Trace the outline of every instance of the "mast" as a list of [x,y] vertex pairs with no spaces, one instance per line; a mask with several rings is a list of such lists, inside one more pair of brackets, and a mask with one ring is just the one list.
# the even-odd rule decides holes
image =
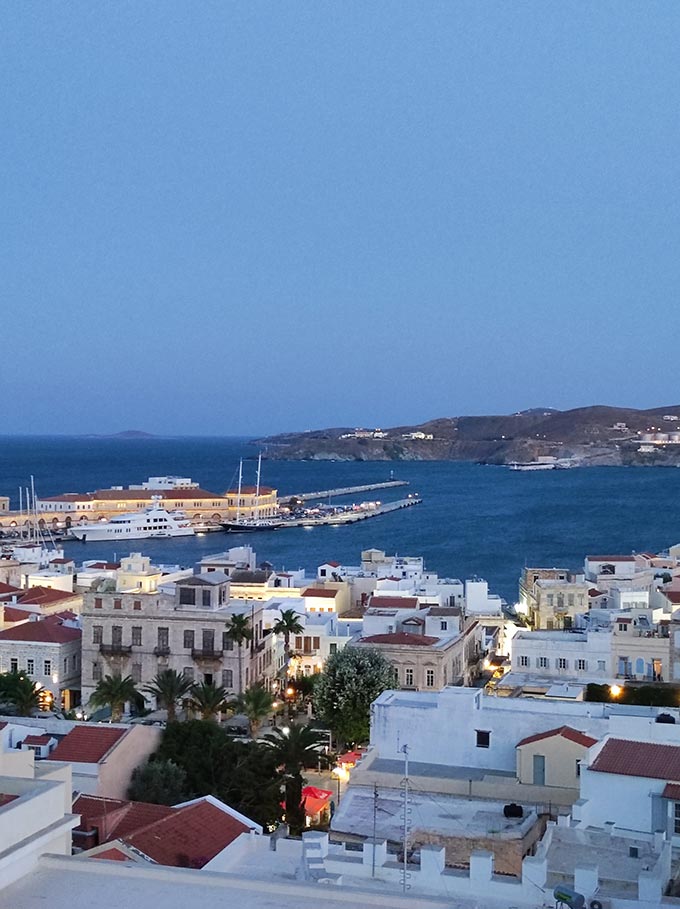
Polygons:
[[409,756],[408,758],[409,747],[405,744],[401,749],[404,755],[404,777],[402,781],[402,817],[403,823],[402,828],[403,864],[401,878],[402,876],[402,890],[405,894],[409,888],[408,879],[410,876],[408,872],[408,855],[410,824],[409,787]]
[[257,470],[256,487],[255,508],[255,512],[254,516],[256,520],[260,517],[259,499],[260,493],[260,486],[261,464],[261,450],[258,455],[258,463]]
[[237,499],[237,508],[236,523],[240,522],[241,499],[242,483],[242,457],[239,462],[238,488]]

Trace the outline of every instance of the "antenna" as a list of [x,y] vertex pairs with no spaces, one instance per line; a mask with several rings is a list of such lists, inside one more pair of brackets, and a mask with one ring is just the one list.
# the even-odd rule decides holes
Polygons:
[[240,521],[241,496],[242,486],[242,457],[239,462],[238,486],[237,501],[237,507],[236,524]]
[[259,498],[260,496],[260,486],[261,464],[262,452],[261,454],[261,450],[258,454],[257,474],[256,483],[255,513],[254,516],[258,520],[260,516]]

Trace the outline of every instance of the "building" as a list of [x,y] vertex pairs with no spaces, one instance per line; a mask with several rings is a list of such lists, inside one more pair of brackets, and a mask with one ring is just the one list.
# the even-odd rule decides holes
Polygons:
[[57,616],[50,616],[44,619],[21,621],[0,631],[0,672],[21,671],[26,673],[38,687],[49,692],[50,705],[68,710],[80,703],[81,653],[82,632],[74,622],[62,619]]
[[241,486],[240,492],[237,488],[228,490],[223,494],[226,501],[227,517],[228,521],[245,520],[256,520],[272,518],[279,514],[277,489],[263,486],[256,487],[250,486]]

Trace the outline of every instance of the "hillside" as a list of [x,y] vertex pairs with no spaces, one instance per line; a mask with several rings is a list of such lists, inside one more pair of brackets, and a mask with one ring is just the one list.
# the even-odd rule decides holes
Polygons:
[[[604,406],[592,406],[564,411],[536,408],[508,415],[444,417],[413,426],[407,425],[383,429],[330,428],[299,433],[287,433],[260,440],[268,458],[298,460],[456,460],[495,464],[506,464],[513,461],[528,461],[544,455],[575,459],[581,466],[606,465],[680,466],[680,435],[675,443],[670,434],[680,434],[680,404],[646,410]],[[653,440],[645,437],[662,433],[670,437]]]

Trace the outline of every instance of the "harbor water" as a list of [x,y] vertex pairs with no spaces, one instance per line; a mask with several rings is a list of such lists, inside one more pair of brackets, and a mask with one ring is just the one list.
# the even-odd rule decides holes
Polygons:
[[[531,472],[454,462],[289,462],[264,460],[261,481],[284,495],[374,483],[395,479],[409,481],[409,488],[387,489],[359,496],[389,502],[410,493],[422,496],[422,504],[349,525],[300,528],[245,535],[213,533],[190,538],[139,541],[134,545],[160,563],[191,565],[204,555],[247,542],[255,548],[259,559],[287,569],[303,567],[311,571],[328,559],[357,565],[361,550],[374,547],[393,553],[424,556],[427,567],[447,577],[485,577],[491,590],[513,603],[517,597],[517,579],[523,565],[581,567],[585,554],[612,554],[659,550],[680,540],[677,506],[680,490],[680,470],[669,468],[593,468]],[[255,458],[258,449],[243,438],[165,438],[131,439],[73,437],[0,437],[0,495],[10,495],[14,509],[18,506],[18,488],[28,486],[33,474],[38,497],[140,483],[150,476],[173,475],[190,477],[204,488],[218,493],[235,486],[239,457]],[[125,555],[113,543],[65,543],[66,552],[78,561]],[[244,483],[254,483],[256,466],[253,460],[244,461]]]

